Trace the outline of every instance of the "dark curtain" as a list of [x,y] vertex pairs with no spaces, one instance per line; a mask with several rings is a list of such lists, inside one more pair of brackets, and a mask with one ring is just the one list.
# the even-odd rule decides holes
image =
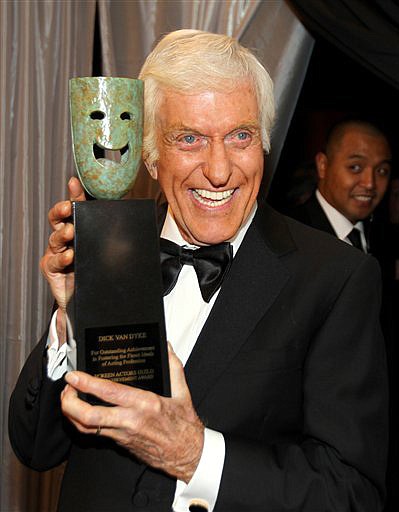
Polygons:
[[399,89],[399,4],[394,0],[375,0],[371,1],[359,0],[290,0],[291,4],[299,17],[307,28],[317,36],[321,36],[390,84]]

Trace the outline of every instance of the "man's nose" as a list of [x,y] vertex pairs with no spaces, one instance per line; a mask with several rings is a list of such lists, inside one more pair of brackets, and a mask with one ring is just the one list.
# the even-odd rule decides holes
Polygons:
[[209,181],[212,186],[219,187],[226,185],[232,173],[232,164],[230,160],[228,152],[223,141],[212,141],[209,146],[206,162],[204,164],[204,168],[203,173]]
[[372,167],[366,167],[361,174],[361,182],[360,184],[365,188],[369,190],[371,190],[375,188],[375,175],[374,171]]

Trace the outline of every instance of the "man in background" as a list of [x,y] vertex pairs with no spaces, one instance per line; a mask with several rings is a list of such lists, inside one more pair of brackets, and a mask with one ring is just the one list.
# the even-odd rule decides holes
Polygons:
[[307,202],[290,212],[291,216],[308,225],[332,234],[365,252],[371,252],[368,226],[364,222],[370,220],[371,215],[382,199],[388,187],[391,168],[391,150],[386,137],[377,127],[368,122],[354,119],[342,121],[332,128],[327,139],[325,151],[317,153],[315,160],[318,177],[318,186],[316,192]]
[[397,511],[397,484],[393,482],[397,477],[397,407],[396,402],[397,390],[397,335],[398,329],[396,304],[398,300],[398,291],[394,277],[394,269],[395,257],[394,248],[396,244],[393,230],[387,218],[384,222],[372,215],[381,202],[389,186],[392,161],[391,149],[385,134],[373,124],[364,120],[350,119],[340,122],[332,127],[327,138],[325,151],[316,154],[315,161],[318,177],[317,189],[307,202],[289,211],[290,216],[308,225],[331,234],[365,252],[372,253],[379,261],[383,278],[383,297],[381,313],[381,320],[387,349],[390,380],[391,405],[390,410],[390,452],[387,478],[388,496],[387,512]]

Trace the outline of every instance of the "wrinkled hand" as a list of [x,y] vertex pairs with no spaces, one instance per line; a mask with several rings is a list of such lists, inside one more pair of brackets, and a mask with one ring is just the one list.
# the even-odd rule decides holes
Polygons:
[[74,255],[73,250],[69,245],[74,236],[74,229],[72,224],[66,220],[72,215],[72,206],[71,201],[81,201],[85,199],[84,191],[82,186],[77,178],[71,178],[68,185],[70,200],[56,203],[50,210],[48,216],[50,225],[53,230],[49,237],[48,246],[45,253],[40,262],[40,267],[43,274],[50,286],[52,293],[60,308],[64,311],[69,300],[73,292],[73,273],[68,271],[68,267],[72,264]]
[[[101,435],[111,438],[142,461],[182,481],[189,482],[197,467],[202,453],[204,436],[204,427],[194,410],[181,363],[169,346],[169,359],[172,393],[172,398],[165,398],[148,391],[93,377],[83,372],[70,372],[66,376],[67,385],[61,395],[62,411],[81,433],[94,434],[101,425]],[[78,391],[91,394],[115,406],[111,407],[87,404],[78,397]]]

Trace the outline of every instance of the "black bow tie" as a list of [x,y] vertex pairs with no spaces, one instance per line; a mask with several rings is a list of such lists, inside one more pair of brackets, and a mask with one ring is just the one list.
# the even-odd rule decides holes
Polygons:
[[226,242],[215,245],[204,246],[194,250],[184,248],[168,240],[161,238],[160,241],[162,273],[164,288],[164,295],[167,295],[174,288],[183,265],[187,264],[193,266],[196,272],[203,300],[208,303],[220,286],[231,265],[233,253],[231,244]]

